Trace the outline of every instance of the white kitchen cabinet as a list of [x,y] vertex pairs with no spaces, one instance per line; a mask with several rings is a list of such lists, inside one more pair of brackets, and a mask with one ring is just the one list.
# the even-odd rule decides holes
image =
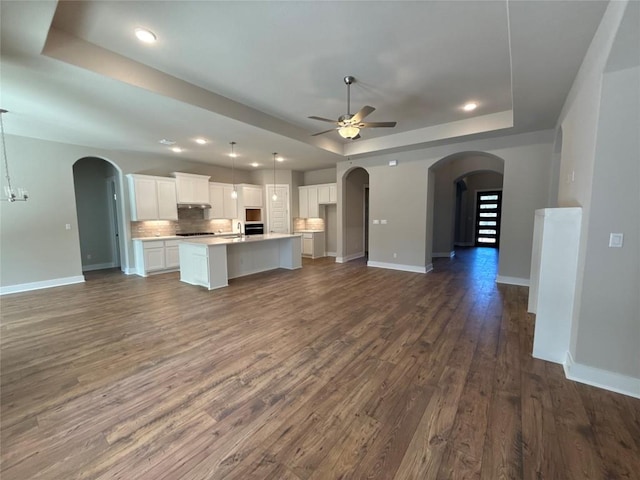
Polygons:
[[325,249],[324,232],[302,232],[302,256],[308,256],[312,258],[317,258],[325,256]]
[[127,175],[130,190],[131,212],[131,218],[133,221],[156,220],[177,220],[178,218],[175,180],[170,178],[132,174]]
[[217,183],[209,183],[209,197],[211,205],[211,209],[207,210],[207,217],[210,219],[233,219],[238,218],[237,211],[237,199],[232,198],[233,185],[229,184]]
[[321,185],[317,185],[318,195],[318,204],[333,204],[337,203],[337,184],[323,184]]
[[242,197],[244,206],[248,208],[262,208],[263,204],[263,194],[262,187],[245,185],[241,186],[242,193]]
[[317,186],[303,186],[299,188],[299,218],[319,218],[318,190]]
[[308,218],[309,216],[308,194],[308,190],[304,187],[299,187],[299,218]]
[[180,240],[143,240],[133,239],[136,264],[136,273],[141,276],[145,277],[154,273],[164,273],[178,270],[180,266],[179,255],[179,244]]
[[165,240],[164,252],[165,256],[165,263],[164,267],[167,269],[174,269],[179,268],[180,264],[179,257],[179,244],[180,240]]
[[177,172],[173,172],[172,174],[176,179],[177,202],[182,203],[209,204],[209,176],[200,175]]

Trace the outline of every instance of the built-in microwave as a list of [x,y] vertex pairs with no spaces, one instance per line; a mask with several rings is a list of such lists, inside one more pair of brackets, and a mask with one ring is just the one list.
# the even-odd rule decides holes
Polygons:
[[262,223],[246,223],[245,226],[245,235],[260,235],[264,234],[264,224]]

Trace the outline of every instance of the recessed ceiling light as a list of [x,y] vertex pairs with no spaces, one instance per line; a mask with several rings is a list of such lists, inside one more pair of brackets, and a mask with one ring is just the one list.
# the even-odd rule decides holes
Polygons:
[[138,39],[142,42],[147,43],[155,43],[157,39],[156,35],[151,31],[147,29],[139,27],[135,29],[135,34]]
[[259,165],[259,163],[255,162],[251,163],[251,166],[256,167],[260,166]]
[[180,153],[184,150],[182,148],[178,147],[173,147],[171,150],[176,153]]
[[476,109],[478,105],[477,103],[473,102],[469,102],[463,106],[463,109],[466,111],[472,111]]
[[196,137],[195,142],[201,145],[204,145],[208,143],[206,139],[202,138],[197,138]]
[[164,139],[159,140],[159,143],[168,146],[175,145],[176,142],[172,140]]

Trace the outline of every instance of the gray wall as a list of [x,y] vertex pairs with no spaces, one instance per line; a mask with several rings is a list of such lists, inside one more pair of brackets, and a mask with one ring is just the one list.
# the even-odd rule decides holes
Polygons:
[[[574,312],[571,324],[571,339],[570,352],[576,364],[581,365],[581,380],[605,384],[610,381],[628,383],[627,378],[640,380],[640,313],[639,233],[639,157],[638,133],[640,129],[638,56],[640,3],[636,2],[610,2],[567,98],[559,120],[562,136],[558,201],[559,206],[579,206],[583,209]],[[625,234],[623,249],[607,248],[611,232]]]
[[330,183],[336,183],[336,168],[328,168],[319,170],[304,172],[304,185],[314,185]]
[[106,161],[96,158],[85,158],[80,160],[73,165],[73,172],[79,234],[83,268],[98,265],[116,266],[120,260],[113,258],[111,237],[112,231],[109,207],[109,200],[107,178],[117,175],[117,171]]
[[337,205],[324,205],[325,217],[325,250],[329,253],[336,254],[337,250]]
[[[575,361],[640,378],[640,294],[640,194],[640,67],[605,74],[603,81],[593,176],[591,204],[587,233],[589,240],[586,247],[582,301],[580,307],[580,325],[577,335]],[[624,248],[608,248],[610,232],[624,233]]]

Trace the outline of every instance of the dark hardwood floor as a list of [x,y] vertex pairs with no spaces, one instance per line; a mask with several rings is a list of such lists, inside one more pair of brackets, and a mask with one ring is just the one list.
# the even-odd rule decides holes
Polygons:
[[468,249],[453,259],[436,259],[434,272],[426,275],[370,268],[357,261],[341,265],[329,259],[305,261],[303,270],[269,272],[231,281],[230,287],[212,292],[178,282],[178,273],[145,278],[127,277],[116,271],[87,274],[87,283],[2,297],[1,302],[1,480],[50,479],[121,479],[125,480],[198,479],[485,479],[640,479],[640,401],[566,380],[561,366],[530,358],[534,317],[526,313],[527,288],[495,284],[497,253],[491,249]]

